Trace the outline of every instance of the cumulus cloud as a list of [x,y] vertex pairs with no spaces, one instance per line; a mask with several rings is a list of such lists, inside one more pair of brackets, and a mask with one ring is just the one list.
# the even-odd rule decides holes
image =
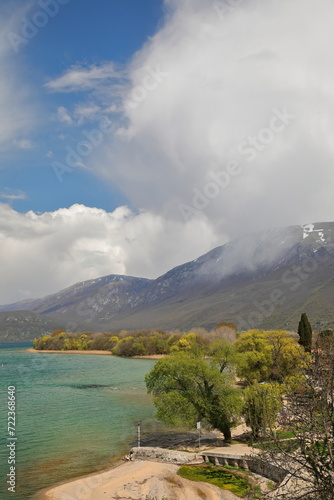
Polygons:
[[[303,223],[312,220],[334,220],[334,211],[332,201],[334,137],[334,72],[332,61],[334,4],[329,0],[266,0],[251,0],[240,2],[238,7],[221,10],[229,2],[209,2],[205,0],[167,0],[168,12],[164,26],[135,56],[129,65],[128,72],[131,87],[123,101],[123,126],[109,143],[105,142],[94,160],[94,170],[114,184],[138,207],[157,210],[176,220],[183,220],[184,214],[180,208],[187,205],[195,216],[204,214],[212,223],[217,235],[227,232],[231,237],[247,232],[275,226]],[[212,175],[224,179],[223,171],[233,169],[228,182],[213,182]],[[231,160],[238,161],[239,168],[231,168]]]
[[76,282],[110,274],[122,274],[153,278],[186,260],[191,260],[219,243],[211,226],[204,220],[195,223],[190,221],[185,225],[178,222],[167,221],[160,215],[147,211],[135,213],[125,206],[121,207],[110,213],[100,209],[76,205],[51,212],[37,214],[31,211],[24,214],[17,212],[5,204],[0,204],[0,260],[7,263],[2,269],[2,285],[0,293],[0,303],[3,304],[29,297],[37,297],[56,292]]

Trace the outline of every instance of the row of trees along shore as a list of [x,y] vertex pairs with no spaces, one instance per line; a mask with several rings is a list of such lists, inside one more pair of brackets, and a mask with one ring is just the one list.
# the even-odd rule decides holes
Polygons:
[[147,355],[166,354],[177,351],[183,351],[188,350],[195,344],[204,349],[208,349],[212,342],[218,338],[223,338],[233,343],[236,339],[236,329],[233,323],[220,323],[214,330],[208,331],[203,328],[196,328],[186,334],[177,330],[170,331],[166,331],[159,329],[151,329],[132,331],[122,331],[118,334],[110,332],[106,333],[92,332],[69,333],[61,329],[53,331],[50,335],[43,336],[33,341],[34,348],[38,350],[103,350],[110,351],[115,355],[127,357]]
[[[232,344],[236,341],[238,336],[234,323],[219,323],[215,329],[208,331],[203,328],[194,328],[189,332],[185,333],[177,330],[169,331],[158,329],[149,329],[133,331],[123,331],[119,333],[105,332],[91,332],[69,333],[62,329],[56,330],[33,341],[34,349],[39,350],[104,350],[109,351],[113,354],[126,357],[152,355],[162,355],[193,350],[194,346],[208,353],[211,349],[212,344],[218,340],[224,340]],[[307,352],[311,352],[312,346],[312,329],[306,314],[303,312],[298,327],[297,335],[289,331],[291,338],[298,338],[298,342]],[[333,330],[323,330],[318,334],[317,338],[331,337]]]

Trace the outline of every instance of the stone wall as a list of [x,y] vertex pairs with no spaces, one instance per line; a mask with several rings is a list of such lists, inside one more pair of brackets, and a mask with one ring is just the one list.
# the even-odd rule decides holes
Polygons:
[[249,455],[238,455],[213,453],[208,452],[202,452],[201,454],[206,462],[210,462],[216,465],[222,465],[220,466],[228,465],[239,468],[242,468],[265,477],[275,482],[281,482],[289,472],[282,468],[264,461],[256,457]]
[[195,462],[199,463],[203,463],[203,458],[195,453],[182,452],[180,451],[154,447],[133,447],[130,452],[130,456],[134,459],[138,459],[150,461],[169,463],[180,464],[186,464]]

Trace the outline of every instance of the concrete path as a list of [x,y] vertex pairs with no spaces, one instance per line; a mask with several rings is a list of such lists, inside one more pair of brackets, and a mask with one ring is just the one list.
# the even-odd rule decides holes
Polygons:
[[238,444],[234,444],[223,446],[224,447],[211,448],[207,451],[211,453],[227,454],[242,455],[253,455],[259,453],[260,450],[247,446],[249,445],[239,443]]

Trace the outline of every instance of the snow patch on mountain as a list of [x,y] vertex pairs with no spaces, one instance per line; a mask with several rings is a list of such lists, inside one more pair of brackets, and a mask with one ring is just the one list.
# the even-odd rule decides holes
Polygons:
[[325,235],[324,233],[324,229],[315,229],[315,225],[313,224],[307,224],[302,226],[303,232],[303,239],[305,239],[309,237],[312,233],[316,233],[318,237],[316,240],[317,243],[326,243]]

